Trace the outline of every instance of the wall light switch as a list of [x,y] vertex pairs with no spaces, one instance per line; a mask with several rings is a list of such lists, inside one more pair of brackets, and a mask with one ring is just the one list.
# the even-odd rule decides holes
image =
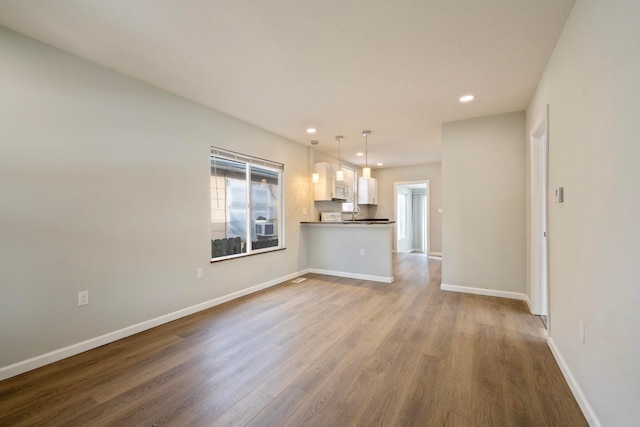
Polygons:
[[82,291],[78,292],[77,296],[78,300],[78,306],[87,305],[89,302],[89,297],[88,290],[84,290],[86,291]]
[[563,187],[557,187],[555,191],[555,198],[557,203],[563,203]]
[[197,278],[202,278],[203,276],[203,268],[198,268],[197,271],[197,275],[196,273]]

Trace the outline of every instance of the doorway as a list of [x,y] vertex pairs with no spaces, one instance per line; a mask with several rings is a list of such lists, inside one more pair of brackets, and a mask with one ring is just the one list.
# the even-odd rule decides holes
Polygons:
[[395,249],[397,253],[419,253],[427,256],[429,252],[429,208],[430,204],[429,189],[429,181],[412,181],[408,182],[395,182],[395,218],[396,222],[395,235]]
[[532,266],[531,289],[533,307],[532,308],[533,313],[539,315],[548,329],[549,327],[549,290],[548,207],[548,104],[544,113],[533,128],[530,136],[531,156],[531,182],[532,254]]

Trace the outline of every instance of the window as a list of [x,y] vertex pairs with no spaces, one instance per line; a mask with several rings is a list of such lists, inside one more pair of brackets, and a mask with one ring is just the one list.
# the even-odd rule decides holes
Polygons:
[[406,221],[407,211],[407,195],[404,193],[398,193],[397,202],[397,218],[396,216],[398,238],[407,238],[407,225]]
[[211,170],[210,188],[211,192],[211,224],[212,260],[226,259],[284,248],[283,223],[283,174],[284,168],[281,164],[212,147],[210,156]]
[[342,203],[342,212],[352,213],[354,209],[354,204],[356,200],[356,195],[355,191],[357,184],[357,177],[355,169],[342,165],[342,169],[344,173],[344,180],[347,184],[348,188],[347,194],[348,194],[347,202]]

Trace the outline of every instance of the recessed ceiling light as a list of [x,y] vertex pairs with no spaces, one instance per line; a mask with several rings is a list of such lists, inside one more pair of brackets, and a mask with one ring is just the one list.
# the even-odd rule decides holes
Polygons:
[[316,129],[314,128],[310,128],[306,129],[306,132],[310,134],[312,134],[316,133]]
[[377,165],[377,166],[381,166],[384,164],[382,162],[378,162]]
[[461,102],[463,102],[463,103],[472,101],[474,98],[474,96],[472,95],[466,95],[459,98],[460,103]]
[[365,154],[362,152],[357,152],[356,155],[357,156],[361,157],[362,156]]

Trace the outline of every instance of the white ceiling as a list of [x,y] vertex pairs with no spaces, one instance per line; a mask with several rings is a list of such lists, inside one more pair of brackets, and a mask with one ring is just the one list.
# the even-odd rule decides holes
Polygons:
[[[354,154],[365,146],[361,130],[372,129],[369,139],[369,165],[384,161],[384,167],[440,161],[441,143],[440,127],[443,122],[525,109],[575,0],[171,0],[0,0],[0,24],[9,28],[293,140],[308,145],[312,138],[321,141],[317,149],[337,156],[336,135],[343,135],[342,158],[359,166],[365,161]],[[477,98],[470,104],[461,104],[457,98],[470,92]],[[312,126],[319,130],[315,136],[306,135],[305,128]]]

